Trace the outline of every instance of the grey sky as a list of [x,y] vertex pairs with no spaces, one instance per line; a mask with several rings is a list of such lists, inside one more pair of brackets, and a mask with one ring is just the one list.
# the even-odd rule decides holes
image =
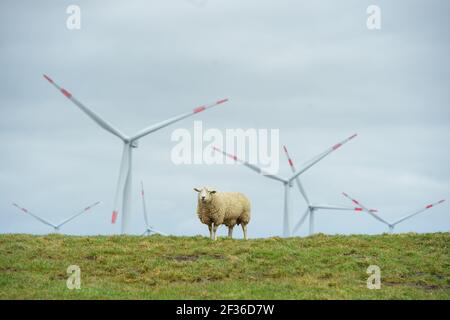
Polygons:
[[[261,177],[239,165],[175,165],[170,162],[171,132],[177,128],[193,129],[193,120],[203,120],[203,128],[280,128],[281,144],[286,144],[298,165],[337,142],[356,132],[359,136],[300,177],[312,201],[349,204],[340,192],[345,191],[371,207],[377,208],[385,219],[394,220],[415,209],[450,196],[450,126],[449,1],[247,1],[213,0],[203,1],[171,0],[166,1],[65,1],[0,1],[0,87],[0,232],[47,233],[49,229],[10,206],[14,201],[55,222],[98,200],[104,203],[65,227],[62,231],[71,234],[107,234],[120,232],[120,224],[110,225],[110,218],[122,147],[120,140],[101,129],[43,79],[42,74],[47,73],[84,103],[121,129],[130,134],[146,126],[184,112],[198,105],[225,97],[231,98],[228,104],[190,118],[142,139],[134,155],[133,229],[136,234],[144,231],[138,181],[144,179],[152,224],[163,231],[178,235],[207,234],[207,229],[195,216],[196,196],[193,186],[211,185],[222,191],[242,191],[251,198],[254,216],[248,230],[251,237],[280,236],[282,229],[282,184]],[[317,216],[316,231],[328,233],[378,233],[386,228],[365,214],[322,212]],[[396,227],[397,232],[415,231],[420,232],[450,231],[450,215],[447,203]],[[380,5],[382,12],[382,30],[370,31],[366,28],[366,8],[371,4]],[[66,8],[70,3],[81,6],[81,30],[71,31],[66,28]],[[305,203],[294,189],[291,224],[305,211]],[[280,150],[281,174],[289,174],[289,169]],[[306,224],[299,234],[306,235]]]

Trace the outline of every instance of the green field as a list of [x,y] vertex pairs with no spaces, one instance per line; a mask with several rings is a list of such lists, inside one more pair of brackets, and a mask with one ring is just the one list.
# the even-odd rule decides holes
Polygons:
[[[219,238],[215,243],[204,237],[172,237],[104,236],[86,237],[55,235],[43,236],[19,235],[0,235],[0,299],[450,299],[450,233],[420,234],[333,236],[317,235],[305,238],[270,238],[244,241]],[[81,270],[81,290],[69,290],[66,285],[68,265],[78,265]],[[381,290],[368,290],[366,283],[369,276],[366,272],[368,265],[378,265],[381,269]]]

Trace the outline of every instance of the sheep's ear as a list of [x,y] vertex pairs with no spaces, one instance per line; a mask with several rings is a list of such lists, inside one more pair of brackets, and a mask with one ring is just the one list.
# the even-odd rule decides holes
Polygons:
[[194,188],[193,187],[194,191],[198,192],[202,191],[198,188]]
[[214,194],[218,191],[214,190],[211,190],[210,193],[212,194]]

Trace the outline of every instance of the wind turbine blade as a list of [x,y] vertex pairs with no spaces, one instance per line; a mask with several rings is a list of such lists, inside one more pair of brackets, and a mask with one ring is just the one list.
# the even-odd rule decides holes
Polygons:
[[[352,209],[355,211],[364,211],[363,208],[359,207],[356,207]],[[373,213],[377,213],[379,211],[376,209],[369,209],[369,211]]]
[[411,214],[407,215],[392,223],[392,226],[394,226],[404,221],[425,211],[442,203],[446,200],[444,199],[432,204],[430,204],[423,208]]
[[391,224],[377,215],[373,213],[373,211],[369,209],[356,200],[352,198],[347,194],[345,192],[341,193],[347,198],[353,202],[355,204],[362,208],[362,210],[366,212],[376,219],[385,224],[389,226],[391,226]]
[[123,140],[127,140],[127,137],[121,132],[105,120],[103,119],[96,113],[84,105],[74,97],[71,93],[54,82],[51,78],[46,75],[43,75],[46,80],[54,86],[67,98],[78,107],[94,121],[104,129],[109,132]]
[[58,224],[56,227],[59,228],[70,221],[74,219],[80,215],[88,211],[99,204],[100,204],[100,201],[98,201],[85,208],[81,211],[77,213],[65,220]]
[[290,181],[291,181],[307,170],[321,160],[334,151],[338,149],[346,143],[351,140],[357,136],[357,134],[355,134],[337,144],[336,144],[317,156],[311,160],[301,169],[294,174],[289,180]]
[[[313,204],[312,207],[314,207],[316,209],[335,210],[357,211],[362,211],[364,210],[360,207],[353,207],[349,206],[337,205],[331,204],[333,205],[325,204]],[[371,212],[376,212],[378,211],[374,209],[370,209]]]
[[270,174],[262,172],[264,173],[261,174],[266,177],[273,180],[279,181],[283,183],[287,183],[287,181],[286,180],[282,178],[277,175]]
[[115,225],[119,211],[119,207],[121,206],[123,199],[123,192],[125,184],[125,180],[128,174],[129,150],[129,145],[125,143],[124,144],[122,155],[122,158],[119,173],[118,182],[116,188],[116,192],[114,200],[114,206],[112,214],[111,222]]
[[235,155],[230,154],[223,151],[216,147],[213,147],[213,150],[216,151],[220,152],[226,156],[242,164],[252,170],[267,177],[268,178],[279,181],[285,183],[287,183],[287,181],[279,176],[273,174],[269,174],[259,167],[253,164],[251,164],[246,161],[240,159]]
[[[300,192],[308,205],[309,207],[310,203],[310,202],[298,176],[295,178],[297,186]],[[290,156],[286,146],[283,146],[284,151],[291,169],[294,174],[296,171],[294,163],[291,157]]]
[[169,235],[165,233],[151,227],[149,227],[149,230],[153,231],[151,232],[157,233],[164,236],[168,236]]
[[296,224],[292,232],[293,234],[297,232],[306,219],[310,211],[309,207],[308,207],[304,214],[302,216],[298,223]]
[[23,212],[28,214],[30,215],[39,221],[51,227],[56,228],[57,228],[57,226],[33,213],[25,208],[21,207],[15,203],[13,203],[13,207],[14,206]]
[[136,140],[146,135],[163,128],[171,124],[206,110],[213,107],[224,103],[228,101],[228,99],[223,99],[213,103],[205,105],[200,106],[195,108],[191,111],[171,118],[153,125],[143,129],[136,134],[130,139],[131,141]]
[[145,197],[143,181],[141,181],[141,192],[143,207],[143,212],[145,223],[147,229],[149,228],[148,224],[148,220],[147,213]]

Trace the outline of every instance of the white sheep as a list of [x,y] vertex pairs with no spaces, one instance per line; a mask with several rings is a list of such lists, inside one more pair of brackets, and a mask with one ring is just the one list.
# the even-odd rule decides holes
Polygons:
[[234,226],[240,224],[242,227],[244,235],[244,239],[247,239],[247,225],[250,220],[250,203],[246,196],[241,193],[235,192],[220,192],[205,187],[201,188],[194,188],[198,195],[197,215],[202,223],[208,225],[211,239],[216,241],[217,237],[216,233],[218,228],[222,223],[228,227],[228,235],[231,239]]

